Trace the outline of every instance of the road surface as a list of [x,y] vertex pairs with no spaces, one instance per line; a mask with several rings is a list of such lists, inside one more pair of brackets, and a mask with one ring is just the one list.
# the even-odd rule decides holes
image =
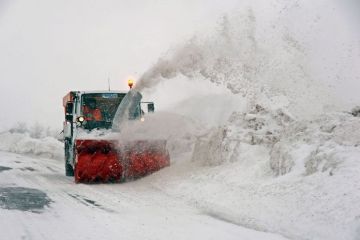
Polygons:
[[33,239],[37,240],[46,239],[74,239],[78,240],[105,239],[208,239],[271,239],[275,240],[286,239],[281,236],[257,231],[245,228],[206,214],[182,200],[169,195],[144,180],[118,184],[75,184],[73,178],[64,176],[63,162],[58,160],[25,156],[12,153],[0,152],[0,239]]

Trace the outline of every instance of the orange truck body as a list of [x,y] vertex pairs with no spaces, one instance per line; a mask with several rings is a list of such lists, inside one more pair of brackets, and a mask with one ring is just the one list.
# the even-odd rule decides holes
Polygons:
[[[78,183],[83,182],[87,183],[98,182],[116,182],[134,179],[150,174],[163,168],[170,165],[170,155],[166,148],[166,140],[145,140],[122,142],[115,140],[109,140],[90,138],[92,139],[77,137],[76,133],[81,126],[77,121],[81,113],[81,109],[84,104],[81,99],[82,94],[87,94],[83,92],[72,91],[63,97],[63,104],[65,111],[64,133],[65,153],[65,171],[67,176],[74,176],[75,182]],[[121,94],[125,95],[125,93],[109,93],[104,91],[104,94],[114,94],[108,96],[113,96]],[[102,94],[102,92],[98,92],[95,94]]]

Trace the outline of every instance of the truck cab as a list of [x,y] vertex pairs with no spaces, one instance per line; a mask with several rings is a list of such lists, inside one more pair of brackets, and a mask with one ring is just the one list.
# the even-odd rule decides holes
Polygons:
[[[67,176],[74,176],[75,156],[75,143],[77,132],[81,129],[87,131],[91,131],[94,129],[111,129],[112,127],[114,118],[120,104],[123,100],[128,92],[122,91],[71,91],[63,97],[63,104],[65,112],[65,120],[63,126],[65,150],[65,172]],[[140,99],[131,107],[131,111],[127,115],[129,119],[140,119],[145,112],[140,108],[145,104],[147,105],[147,112],[154,112],[154,104],[151,102],[140,102],[141,98],[140,94]]]

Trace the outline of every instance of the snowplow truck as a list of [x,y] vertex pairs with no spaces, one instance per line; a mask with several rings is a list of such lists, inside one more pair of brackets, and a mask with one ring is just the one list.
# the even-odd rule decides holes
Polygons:
[[[91,133],[95,131],[118,132],[121,137],[121,124],[118,122],[114,123],[114,118],[129,121],[142,121],[145,114],[154,112],[154,102],[141,102],[141,94],[131,90],[127,92],[117,91],[94,91],[90,92],[80,91],[70,91],[63,99],[63,103],[65,115],[65,120],[63,125],[65,157],[65,176],[74,176],[76,183],[83,182],[87,183],[96,182],[117,182],[129,179],[135,179],[157,171],[170,164],[170,159],[165,140],[127,140],[123,138],[117,139],[105,139],[97,137]],[[142,109],[145,105],[147,109],[147,113]],[[123,104],[125,108],[120,109]],[[88,134],[80,134],[84,132]]]

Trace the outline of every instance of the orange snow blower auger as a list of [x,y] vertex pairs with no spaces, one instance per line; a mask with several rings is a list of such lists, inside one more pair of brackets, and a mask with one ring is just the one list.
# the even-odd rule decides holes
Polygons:
[[[63,100],[65,111],[64,133],[65,153],[65,170],[66,176],[75,176],[75,183],[83,182],[87,183],[98,182],[115,182],[124,181],[128,179],[135,179],[152,173],[170,165],[170,157],[166,147],[166,141],[162,140],[128,139],[123,135],[122,130],[128,121],[139,121],[144,119],[145,112],[141,107],[147,104],[147,113],[151,114],[154,110],[154,103],[150,102],[141,102],[142,95],[133,89],[128,92],[110,91],[99,91],[85,92],[73,91],[67,94]],[[103,135],[110,132],[120,138],[104,138]],[[100,133],[101,138],[95,134]]]
[[159,170],[164,167],[168,166],[170,162],[170,158],[165,146],[166,146],[166,141],[136,141],[122,145],[113,140],[76,140],[76,153],[75,178],[75,182],[115,182],[138,178],[149,174]]
[[75,182],[96,182],[119,181],[122,179],[123,173],[123,166],[120,162],[118,154],[116,150],[114,142],[112,142],[105,140],[76,140],[75,147],[76,145],[76,154],[75,177]]

